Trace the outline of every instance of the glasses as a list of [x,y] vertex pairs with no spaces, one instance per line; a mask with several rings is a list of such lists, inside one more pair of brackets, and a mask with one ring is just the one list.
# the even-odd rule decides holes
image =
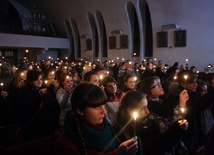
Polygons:
[[151,87],[151,89],[157,88],[161,86],[161,83],[157,83],[157,84]]

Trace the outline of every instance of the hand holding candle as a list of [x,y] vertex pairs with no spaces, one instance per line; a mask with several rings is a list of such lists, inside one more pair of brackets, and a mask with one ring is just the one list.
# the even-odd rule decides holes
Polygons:
[[186,103],[189,99],[189,94],[188,96],[187,90],[183,90],[179,95],[179,106],[182,107],[186,107]]
[[188,126],[188,121],[185,119],[181,119],[183,120],[178,120],[179,127],[184,130],[187,130]]

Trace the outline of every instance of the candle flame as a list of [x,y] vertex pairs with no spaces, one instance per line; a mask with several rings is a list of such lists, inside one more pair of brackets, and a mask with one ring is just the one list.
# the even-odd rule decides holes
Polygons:
[[137,112],[134,112],[133,114],[134,120],[136,120],[138,115],[137,116]]
[[5,84],[1,83],[0,85],[3,86]]
[[188,77],[187,75],[184,75],[184,76],[185,81]]
[[183,108],[180,109],[183,114],[185,112],[185,108],[181,107]]

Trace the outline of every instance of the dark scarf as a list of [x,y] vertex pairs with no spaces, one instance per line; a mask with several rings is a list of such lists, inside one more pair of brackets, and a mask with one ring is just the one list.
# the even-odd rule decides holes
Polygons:
[[[116,147],[116,142],[115,137],[105,117],[104,122],[104,127],[101,129],[96,129],[91,127],[86,124],[82,123],[80,123],[80,128],[82,136],[85,142],[86,148],[87,149],[93,149],[105,152],[111,151],[115,149]],[[76,124],[75,118],[76,116],[70,111],[66,114],[65,123],[65,132],[68,136],[70,138],[76,143],[80,146],[81,146],[81,139],[80,139],[78,130]]]

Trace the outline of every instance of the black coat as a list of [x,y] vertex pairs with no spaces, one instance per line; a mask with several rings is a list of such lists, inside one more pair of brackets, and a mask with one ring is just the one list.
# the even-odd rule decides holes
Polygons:
[[28,85],[21,88],[19,96],[20,113],[21,117],[20,121],[24,130],[24,139],[28,140],[33,139],[44,137],[54,133],[57,130],[59,130],[59,123],[60,107],[57,102],[55,98],[53,98],[49,91],[43,96],[40,96],[40,95],[36,89],[30,85],[28,83]]

